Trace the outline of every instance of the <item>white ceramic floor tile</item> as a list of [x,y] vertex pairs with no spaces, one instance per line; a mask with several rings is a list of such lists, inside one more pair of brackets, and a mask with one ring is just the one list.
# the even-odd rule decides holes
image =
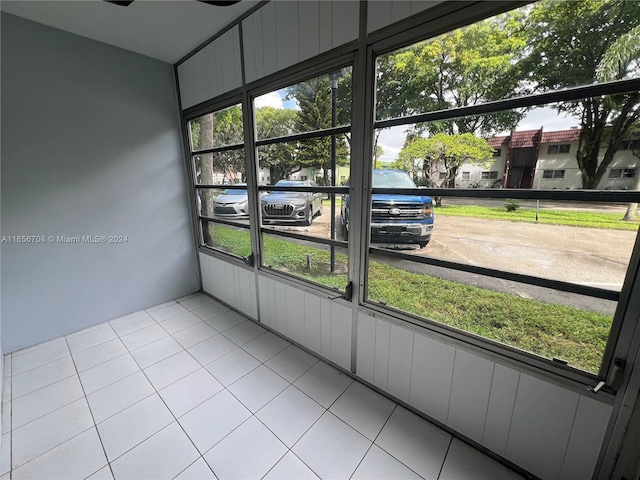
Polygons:
[[237,381],[228,387],[228,390],[246,406],[250,410],[254,413],[265,405],[291,384],[267,367],[262,365]]
[[199,459],[178,475],[174,480],[216,480],[215,476],[208,465],[203,458],[199,458]]
[[178,424],[174,422],[120,457],[111,464],[116,479],[147,479],[151,480],[172,479],[197,459],[200,455]]
[[120,337],[121,339],[130,352],[132,351],[154,342],[168,336],[168,333],[159,324],[155,323],[152,325]]
[[291,450],[321,478],[349,478],[353,473],[371,446],[371,442],[355,430],[327,411],[294,446]]
[[398,405],[376,440],[376,444],[424,478],[437,478],[444,461],[451,439],[451,435]]
[[207,370],[221,383],[226,387],[241,378],[261,365],[261,364],[256,358],[239,348],[207,365]]
[[182,351],[143,370],[157,391],[161,389],[199,369],[201,366],[188,352]]
[[190,310],[194,310],[202,307],[214,302],[215,300],[207,295],[201,294],[203,295],[196,296],[183,301],[181,303],[184,307]]
[[173,338],[181,344],[186,349],[187,349],[210,338],[219,334],[220,333],[204,321],[202,323],[173,334]]
[[83,398],[12,431],[12,467],[16,468],[37,457],[92,427],[93,421],[86,400]]
[[353,382],[336,401],[331,407],[330,411],[357,430],[373,442],[390,416],[394,409],[396,404],[390,400],[358,382]]
[[225,389],[189,412],[178,420],[201,454],[206,452],[252,415],[244,406],[227,391]]
[[33,352],[33,351],[56,344],[66,344],[66,340],[65,337],[59,337],[54,339],[37,344],[14,352],[7,355],[11,355],[15,358],[27,353]]
[[268,473],[264,478],[264,480],[316,480],[319,478],[294,454],[290,450]]
[[326,412],[325,408],[320,405],[294,386],[290,386],[281,393],[256,413],[256,416],[288,446],[293,446],[318,419]]
[[104,467],[87,478],[86,480],[113,480],[113,475],[112,475],[110,467],[107,465],[108,466]]
[[180,417],[221,391],[223,387],[207,370],[201,368],[158,392],[176,418]]
[[183,347],[170,336],[168,336],[131,352],[131,354],[141,368],[146,368],[160,361],[184,350]]
[[266,333],[243,345],[243,349],[262,362],[265,362],[291,345],[288,341],[271,332],[266,332]]
[[210,303],[203,307],[192,310],[194,314],[203,320],[206,320],[215,316],[231,310],[228,307],[216,301]]
[[178,332],[193,326],[198,325],[204,323],[201,319],[192,313],[188,312],[171,318],[163,322],[162,322],[161,326],[169,333],[173,335]]
[[42,388],[16,399],[12,404],[12,428],[17,428],[52,412],[58,409],[84,397],[84,394],[78,377],[74,375],[55,383]]
[[192,293],[179,298],[175,299],[175,301],[182,304],[186,301],[190,299],[204,295],[205,294],[201,291],[197,291],[197,292]]
[[149,315],[142,310],[141,314],[133,317],[116,319],[109,322],[116,333],[121,337],[147,327],[155,325],[157,322]]
[[127,353],[129,352],[119,338],[117,338],[79,352],[78,352],[73,355],[73,359],[77,369],[79,372],[83,371]]
[[83,479],[99,470],[108,464],[99,438],[95,427],[90,429],[59,445],[12,472],[12,478],[17,480],[22,479],[50,479],[54,480],[61,479]]
[[155,391],[153,387],[142,372],[138,372],[129,376],[95,392],[87,396],[90,407],[96,423],[100,423],[118,413],[153,394]]
[[486,455],[459,440],[454,438],[447,454],[439,479],[442,480],[456,480],[464,478],[471,478],[479,480],[522,480],[523,477]]
[[73,375],[76,375],[76,369],[71,357],[72,356],[68,356],[12,377],[12,392],[13,400],[41,388]]
[[118,338],[115,332],[108,323],[104,323],[102,327],[83,334],[70,337],[67,335],[67,343],[72,354],[79,352],[114,339]]
[[164,302],[160,304],[152,306],[144,310],[148,313],[155,311],[163,308],[168,306],[175,305],[177,302],[174,300],[169,300],[171,301]]
[[246,321],[239,325],[224,331],[224,335],[238,345],[243,345],[265,333],[267,330],[252,321]]
[[98,425],[98,430],[108,458],[111,462],[174,421],[173,417],[158,395],[152,395],[110,418]]
[[148,311],[149,315],[157,321],[162,322],[176,316],[184,314],[189,312],[186,308],[181,305],[175,302],[174,304],[157,309],[158,310]]
[[297,387],[326,408],[329,408],[334,401],[338,398],[353,381],[351,378],[323,362],[318,362],[294,383]]
[[287,448],[261,423],[255,417],[251,417],[204,455],[205,459],[219,479],[254,479],[263,477],[287,452]]
[[316,364],[319,360],[296,346],[292,345],[273,357],[264,363],[290,382],[294,382],[296,380]]
[[222,335],[217,335],[197,344],[190,348],[188,350],[201,365],[205,366],[223,356],[238,348],[236,344]]
[[[243,323],[249,320],[239,313],[233,310],[229,310],[223,313],[207,319],[205,321],[218,331],[223,332]],[[198,311],[196,310],[194,313]]]
[[21,355],[16,356],[12,364],[12,375],[16,375],[70,355],[70,353],[66,343],[57,342]]
[[[385,480],[408,479],[414,479],[419,480],[421,477],[383,450],[374,444],[367,453],[351,478],[355,480]],[[457,480],[476,478],[471,476],[469,477],[459,477]]]
[[79,336],[80,336],[105,328],[107,325],[106,321],[81,330],[76,331],[66,335],[65,338],[67,341],[69,338],[73,338]]
[[141,370],[132,357],[127,354],[102,363],[92,368],[79,373],[80,377],[86,396],[96,391],[120,380]]

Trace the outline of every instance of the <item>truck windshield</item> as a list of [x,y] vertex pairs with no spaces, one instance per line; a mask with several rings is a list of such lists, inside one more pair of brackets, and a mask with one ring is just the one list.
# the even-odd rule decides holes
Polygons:
[[415,184],[407,173],[402,171],[373,170],[373,188],[416,188]]

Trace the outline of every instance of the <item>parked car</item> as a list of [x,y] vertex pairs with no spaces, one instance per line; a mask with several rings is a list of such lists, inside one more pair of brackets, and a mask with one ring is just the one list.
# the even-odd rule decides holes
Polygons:
[[[289,192],[279,191],[267,194],[261,198],[262,219],[265,224],[270,223],[279,223],[283,224],[296,223],[301,223],[305,225],[311,225],[313,218],[322,214],[322,193],[300,192]],[[280,187],[280,186],[315,187],[316,183],[308,180],[304,181],[280,180],[274,185]]]
[[[417,244],[423,249],[430,241],[434,223],[433,204],[431,197],[423,195],[373,194],[372,198],[371,221],[371,243],[412,244]],[[417,188],[415,184],[407,172],[398,170],[373,170],[373,188]],[[342,195],[341,222],[344,239],[348,241],[349,225],[349,195]]]
[[214,205],[214,212],[215,216],[223,218],[248,218],[248,195],[246,189],[226,189],[221,194],[216,197]]

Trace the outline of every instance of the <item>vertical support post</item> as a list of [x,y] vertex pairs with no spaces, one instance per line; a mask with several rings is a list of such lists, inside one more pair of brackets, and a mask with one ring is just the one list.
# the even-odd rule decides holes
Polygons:
[[[331,126],[335,128],[337,121],[337,98],[338,80],[339,72],[332,72],[329,74],[331,85],[331,103],[332,107],[331,114]],[[336,136],[332,134],[331,141],[331,185],[332,187],[336,186],[336,146]],[[330,193],[331,207],[331,221],[330,232],[332,241],[336,238],[335,225],[335,193]],[[335,273],[335,247],[331,244],[330,251],[330,271]]]

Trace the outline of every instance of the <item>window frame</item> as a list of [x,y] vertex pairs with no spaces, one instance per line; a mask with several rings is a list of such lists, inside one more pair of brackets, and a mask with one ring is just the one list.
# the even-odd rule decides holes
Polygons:
[[[247,167],[259,172],[258,148],[262,146],[314,138],[330,137],[352,132],[352,128],[354,116],[353,101],[353,75],[352,79],[351,119],[349,125],[340,126],[277,137],[258,139],[255,116],[255,100],[260,96],[274,92],[344,68],[351,68],[353,73],[355,62],[354,52],[336,57],[330,61],[320,62],[312,67],[304,69],[296,68],[294,73],[279,77],[277,81],[268,81],[260,82],[259,86],[247,90],[247,97],[246,108],[251,117],[254,127],[250,136],[250,142],[245,136],[245,144],[251,151],[251,156],[246,157],[252,164]],[[277,187],[273,185],[255,185],[256,198],[256,208],[259,213],[256,223],[257,249],[254,253],[256,257],[255,267],[260,271],[264,271],[298,284],[311,286],[315,289],[323,291],[334,296],[338,290],[314,281],[270,267],[264,263],[264,234],[268,235],[302,241],[309,242],[313,244],[329,246],[332,252],[337,248],[342,248],[349,251],[348,242],[340,240],[315,236],[268,228],[263,225],[262,220],[260,200],[260,192],[276,192],[280,191],[293,192],[307,192],[338,196],[349,193],[349,186],[341,186],[339,180],[334,178],[335,186],[311,186]],[[344,293],[347,288],[346,284],[340,292]],[[336,234],[340,225],[336,225]],[[307,180],[315,184],[314,180]]]
[[[363,239],[360,273],[359,306],[366,311],[381,313],[475,346],[483,350],[497,354],[561,377],[583,384],[591,384],[595,381],[607,377],[628,307],[631,281],[639,267],[640,231],[636,237],[636,245],[633,250],[622,289],[610,298],[618,301],[599,371],[595,374],[461,330],[367,299],[369,256],[373,251],[403,260],[416,261],[416,257],[397,252],[373,248],[370,244],[370,209],[371,195],[378,193],[410,194],[409,190],[371,188],[371,166],[365,160],[364,183],[366,193],[363,199],[364,217],[361,228]],[[421,29],[411,29],[370,43],[367,53],[367,63],[372,86],[367,99],[370,114],[366,115],[370,124],[366,140],[368,151],[372,151],[372,134],[377,129],[440,120],[554,103],[560,101],[577,100],[588,97],[621,93],[638,90],[640,83],[638,78],[586,85],[525,96],[515,97],[474,105],[380,120],[376,118],[375,110],[376,74],[376,60],[380,56],[438,36],[516,7],[494,11],[489,8],[487,13],[476,12],[465,19],[426,26]],[[639,200],[637,191],[631,195],[629,191],[579,191],[561,190],[533,191],[504,189],[454,189],[428,188],[421,191],[424,195],[481,198],[582,201],[599,202],[608,200],[625,203],[629,200]],[[419,257],[418,262],[451,267],[480,274],[503,275],[506,280],[515,280],[519,275],[507,272],[467,266]],[[586,290],[579,286],[574,290],[575,284],[560,285],[551,280],[542,279],[539,286],[554,288],[559,286],[583,295],[609,297],[609,293],[589,286]],[[520,278],[527,283],[535,279]]]

